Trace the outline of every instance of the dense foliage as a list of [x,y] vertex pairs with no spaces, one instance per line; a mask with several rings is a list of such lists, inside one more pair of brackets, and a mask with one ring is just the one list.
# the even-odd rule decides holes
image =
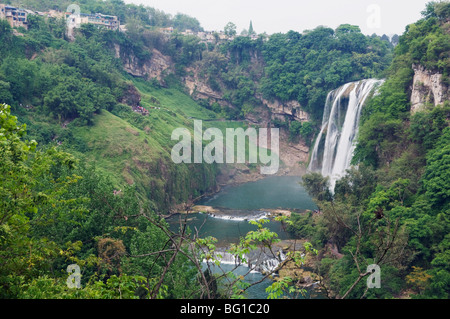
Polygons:
[[[30,22],[30,29],[23,38],[13,36],[8,23],[4,20],[0,21],[3,31],[0,35],[1,40],[10,42],[9,50],[0,56],[0,77],[4,88],[0,93],[5,96],[3,101],[11,103],[15,109],[20,105],[28,107],[37,107],[51,116],[58,118],[62,121],[80,118],[81,123],[90,124],[94,113],[102,109],[110,110],[123,95],[126,85],[118,70],[119,64],[103,49],[107,40],[97,33],[98,37],[86,35],[85,29],[80,30],[82,34],[74,43],[69,43],[59,38],[60,34],[52,29],[52,22],[48,23],[41,18],[35,17]],[[40,50],[46,51],[38,58],[34,58],[35,53]]]
[[[321,27],[301,33],[290,31],[286,34],[260,35],[257,39],[246,36],[235,36],[232,41],[220,41],[216,39],[215,43],[209,43],[207,52],[200,42],[189,49],[191,60],[184,59],[192,72],[221,98],[220,104],[215,100],[201,100],[201,104],[219,114],[220,117],[233,120],[254,117],[258,118],[258,113],[263,104],[276,100],[282,103],[296,101],[301,105],[301,109],[308,112],[311,122],[301,124],[292,117],[287,117],[283,120],[272,118],[272,124],[286,131],[292,141],[301,139],[310,145],[314,133],[320,125],[323,111],[323,104],[329,91],[351,81],[375,77],[384,77],[392,56],[393,44],[388,39],[376,35],[364,36],[356,25],[343,24],[336,29]],[[228,24],[225,31],[229,33],[233,25]],[[184,76],[189,74],[179,73]]]
[[[133,256],[164,249],[165,237],[164,232],[139,214],[141,205],[150,206],[136,196],[136,191],[131,187],[117,194],[110,180],[94,169],[76,160],[72,155],[53,147],[37,151],[35,141],[25,141],[25,125],[18,126],[16,117],[11,115],[7,105],[2,104],[0,110],[1,173],[3,177],[1,183],[0,240],[1,270],[0,274],[1,298],[130,298],[149,297],[165,262],[152,255],[135,260]],[[191,265],[184,259],[178,258],[168,274],[167,281],[157,293],[157,297],[184,298],[195,290]],[[69,289],[65,281],[67,264],[76,264],[82,268],[82,290]],[[149,274],[147,268],[141,268],[146,265],[153,265]],[[164,228],[164,220],[160,222]]]
[[[233,40],[204,44],[197,37],[180,35],[163,36],[156,27],[173,27],[179,30],[203,30],[196,19],[182,14],[171,16],[154,8],[125,4],[122,0],[96,1],[79,0],[83,11],[117,15],[127,26],[128,32],[106,31],[86,24],[78,30],[74,41],[66,39],[64,20],[29,16],[29,30],[12,30],[7,22],[0,23],[0,58],[0,256],[0,298],[200,298],[241,297],[249,285],[234,277],[227,291],[218,289],[216,279],[210,272],[202,270],[199,261],[213,257],[216,242],[214,238],[192,240],[189,230],[182,228],[181,233],[171,233],[160,211],[203,194],[215,185],[216,166],[173,166],[170,161],[170,141],[166,133],[197,118],[242,120],[261,104],[261,98],[299,102],[312,116],[312,122],[274,120],[272,124],[287,130],[292,140],[299,136],[310,141],[320,120],[326,93],[347,82],[364,78],[388,76],[385,83],[364,109],[353,169],[337,183],[334,194],[328,190],[327,180],[318,174],[305,175],[304,184],[319,205],[321,211],[293,216],[288,227],[296,236],[310,239],[320,251],[316,269],[321,276],[321,285],[330,297],[398,297],[408,288],[415,297],[448,298],[450,281],[449,256],[449,211],[450,107],[449,103],[410,115],[409,99],[414,63],[440,73],[448,85],[450,58],[448,25],[449,4],[431,2],[423,13],[424,18],[408,27],[405,34],[391,43],[384,37],[363,35],[357,26],[343,24],[335,30],[323,26],[300,34],[294,31],[255,39],[240,35]],[[168,88],[162,88],[160,83],[131,78],[122,71],[126,58],[135,57],[139,65],[148,62],[153,48],[173,58],[176,74],[167,78]],[[180,92],[180,79],[191,74],[193,68],[229,105],[201,101],[197,104]],[[277,241],[276,236],[263,227],[263,222],[256,222],[257,230],[248,234],[230,252],[240,257],[259,246],[269,247]],[[172,108],[144,117],[122,103],[131,93],[140,91],[143,105],[152,107],[170,104]],[[366,291],[363,282],[366,265],[378,262],[383,268],[382,289]],[[64,10],[72,1],[47,1],[21,0],[20,5],[42,11],[49,9]],[[82,289],[68,289],[66,266],[75,263],[82,267]],[[285,278],[269,288],[271,298],[279,296],[288,285],[295,290],[292,278]],[[235,36],[234,25],[228,24],[226,32]],[[210,249],[203,256],[199,252],[199,246]],[[303,256],[288,256],[299,264]],[[115,49],[118,45],[122,54],[117,58]],[[100,167],[89,165],[93,158]]]
[[340,26],[335,30],[323,26],[302,34],[291,31],[285,34],[278,34],[271,36],[269,40],[264,46],[263,55],[267,65],[265,69],[265,77],[261,84],[261,90],[268,97],[277,98],[283,101],[298,100],[310,114],[317,119],[321,118],[323,106],[327,93],[345,83],[365,78],[382,77],[384,69],[389,65],[391,44],[387,41],[383,41],[378,36],[366,37],[360,32],[359,27],[346,24]]
[[357,26],[345,24],[335,29],[321,27],[302,33],[291,31],[285,34],[274,34],[266,39],[262,36],[255,40],[245,36],[238,36],[232,41],[220,44],[213,52],[209,52],[200,64],[201,73],[205,76],[207,83],[215,90],[222,93],[235,109],[226,111],[231,118],[246,115],[246,107],[259,105],[254,96],[261,95],[270,100],[277,99],[283,102],[290,101],[298,101],[307,112],[316,120],[320,120],[323,109],[323,103],[329,91],[347,82],[364,78],[383,77],[384,71],[390,63],[392,44],[375,35],[368,37],[363,35]]
[[[179,233],[170,232],[163,216],[154,212],[167,211],[175,204],[185,202],[210,190],[215,184],[216,167],[212,165],[174,165],[170,159],[170,132],[177,127],[190,125],[188,118],[193,115],[214,119],[214,113],[206,111],[178,89],[162,89],[159,85],[129,77],[123,71],[123,60],[115,56],[114,46],[118,44],[125,56],[133,55],[141,64],[150,58],[149,47],[155,46],[173,57],[180,70],[199,56],[193,53],[199,44],[196,38],[175,36],[162,44],[160,35],[147,30],[132,29],[126,33],[103,30],[85,24],[77,31],[74,42],[65,38],[65,24],[63,20],[30,16],[28,30],[11,28],[7,22],[0,20],[0,40],[9,45],[0,48],[0,99],[13,105],[0,104],[0,169],[2,173],[0,205],[0,288],[2,298],[196,298],[241,295],[245,292],[233,286],[242,279],[235,278],[229,291],[218,292],[209,287],[216,286],[216,278],[201,268],[200,242],[193,240],[185,228]],[[66,283],[68,276],[66,269],[70,263],[81,267],[81,289],[70,289]],[[131,110],[137,103],[178,108],[178,113],[167,109],[144,116]],[[186,24],[186,15],[176,15],[175,20],[179,28]],[[120,102],[129,99],[130,90],[136,96],[131,106]],[[236,247],[238,252],[259,239],[254,235],[243,248]],[[26,140],[26,130],[31,141]]]

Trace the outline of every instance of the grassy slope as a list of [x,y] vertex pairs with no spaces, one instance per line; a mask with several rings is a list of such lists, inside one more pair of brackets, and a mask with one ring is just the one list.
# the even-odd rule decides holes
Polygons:
[[129,168],[130,162],[134,159],[138,159],[145,162],[150,161],[158,154],[164,151],[162,147],[157,142],[149,143],[152,139],[148,137],[146,133],[130,124],[126,121],[106,111],[102,111],[101,114],[95,116],[94,126],[88,127],[76,127],[72,128],[74,135],[86,142],[89,149],[85,154],[89,160],[95,161],[97,167],[103,170],[111,176],[119,186],[125,181],[132,183],[133,179],[125,168]]
[[[141,95],[141,105],[150,111],[149,116],[143,116],[132,111],[130,107],[123,106],[110,112],[103,110],[94,117],[93,126],[77,126],[72,123],[68,124],[66,129],[61,128],[56,120],[49,119],[39,112],[28,111],[28,122],[33,124],[36,128],[56,132],[55,140],[63,139],[63,146],[68,146],[71,152],[83,157],[111,178],[118,188],[122,188],[127,184],[134,184],[140,195],[148,197],[154,200],[158,207],[166,209],[172,204],[187,200],[190,196],[194,197],[214,186],[217,169],[216,165],[183,164],[177,165],[173,163],[170,156],[172,147],[179,141],[171,141],[171,133],[175,128],[184,127],[188,129],[193,133],[194,119],[204,119],[203,128],[214,127],[218,128],[222,131],[224,138],[226,128],[247,128],[247,124],[243,122],[226,122],[217,120],[217,114],[200,106],[186,94],[175,88],[156,88],[149,83],[140,79],[128,78],[136,87]],[[64,132],[69,133],[69,138],[64,139]],[[246,149],[248,154],[249,147],[247,142]],[[151,109],[156,106],[160,109]],[[250,166],[256,169],[255,165]]]
[[[213,186],[215,179],[213,175],[216,170],[213,165],[176,165],[172,163],[170,156],[171,149],[178,141],[171,141],[171,133],[175,128],[186,127],[193,133],[193,119],[214,119],[218,116],[213,112],[204,108],[199,105],[187,95],[175,88],[155,88],[148,82],[138,79],[131,79],[141,95],[141,105],[150,111],[149,116],[143,116],[131,111],[128,107],[124,107],[122,111],[103,111],[95,116],[94,125],[90,127],[71,127],[74,136],[80,139],[87,145],[88,149],[84,154],[89,161],[95,162],[97,167],[111,177],[119,187],[127,184],[135,184],[139,192],[148,196],[158,202],[177,202],[186,200],[189,195],[197,196],[209,186]],[[221,129],[224,135],[227,127],[235,128],[240,127],[247,128],[246,122],[235,122],[205,121],[202,128],[215,127]],[[160,107],[152,110],[151,107]]]

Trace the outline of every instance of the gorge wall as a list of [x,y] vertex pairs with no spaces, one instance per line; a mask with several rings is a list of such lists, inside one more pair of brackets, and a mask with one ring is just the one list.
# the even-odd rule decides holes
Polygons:
[[138,77],[144,78],[148,80],[155,79],[161,84],[164,85],[164,77],[175,72],[175,65],[171,57],[163,55],[160,51],[153,49],[151,51],[151,58],[148,60],[143,62],[138,59],[133,53],[125,53],[119,44],[115,44],[114,47],[115,53],[115,57],[121,59],[123,63],[124,70],[131,75]]
[[[245,115],[245,119],[249,124],[261,127],[271,127],[273,120],[306,122],[310,120],[309,114],[305,112],[297,101],[282,102],[278,100],[267,100],[260,94],[255,94],[256,105],[253,105],[253,110]],[[175,73],[175,63],[171,57],[164,55],[156,49],[151,49],[151,58],[143,63],[132,53],[127,52],[119,45],[115,43],[114,48],[115,57],[121,59],[125,71],[130,75],[148,80],[157,80],[161,85],[165,85],[165,76]],[[278,174],[301,175],[305,172],[310,150],[306,142],[302,139],[295,141],[290,140],[288,130],[280,130],[280,150],[279,154],[281,163]],[[214,90],[208,83],[207,79],[201,75],[201,69],[195,64],[186,68],[182,83],[187,94],[197,101],[206,100],[210,104],[214,103],[231,108],[235,107],[224,97],[224,93]],[[222,178],[218,177],[219,184],[233,179],[233,182],[243,182],[260,178],[259,174],[254,173],[245,165],[235,165],[222,169]],[[139,93],[129,87],[127,97],[123,102],[131,106],[137,106],[140,100]],[[262,64],[256,56],[252,56],[253,64]]]
[[443,77],[440,73],[431,71],[420,65],[413,64],[414,76],[410,100],[411,104],[411,114],[423,110],[426,103],[430,103],[436,106],[442,103],[450,98],[450,88],[442,81]]
[[[266,99],[260,94],[256,93],[255,97],[259,104],[253,106],[253,110],[245,115],[245,120],[251,125],[256,125],[262,127],[271,127],[271,122],[276,119],[284,121],[289,120],[293,121],[308,122],[310,118],[309,114],[302,110],[301,105],[296,101],[292,101],[282,102],[276,99],[270,101]],[[300,139],[299,141],[294,142],[290,140],[288,132],[280,129],[280,159],[283,164],[279,174],[290,174],[301,175],[307,170],[305,166],[308,160],[309,152],[309,148],[304,140]],[[206,100],[210,103],[218,103],[219,105],[234,108],[234,106],[224,98],[224,94],[210,87],[205,78],[199,75],[200,71],[198,67],[193,66],[186,69],[187,75],[182,79],[189,95],[195,100]]]

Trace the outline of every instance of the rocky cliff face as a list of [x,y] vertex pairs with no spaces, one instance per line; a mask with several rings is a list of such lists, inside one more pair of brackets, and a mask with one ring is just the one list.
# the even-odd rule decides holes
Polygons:
[[261,94],[256,97],[265,105],[271,110],[272,118],[276,118],[284,120],[286,117],[290,117],[292,119],[300,122],[304,122],[309,121],[309,114],[302,110],[300,104],[296,101],[292,101],[282,102],[278,100],[269,101],[263,98]]
[[[284,120],[288,119],[302,122],[309,121],[309,115],[301,109],[301,105],[296,101],[281,102],[277,100],[269,101],[259,95],[255,97],[262,103],[254,108],[254,112],[249,113],[245,118],[250,124],[262,127],[270,127],[270,122],[274,119],[279,119]],[[165,56],[155,49],[152,50],[152,56],[150,60],[144,63],[140,63],[136,56],[122,52],[119,45],[115,45],[115,56],[123,61],[125,71],[134,76],[145,78],[149,80],[154,79],[158,80],[160,84],[164,85],[164,77],[175,72],[173,60],[169,57]],[[302,174],[304,170],[300,163],[306,163],[308,159],[309,149],[302,140],[294,143],[289,141],[289,137],[287,132],[280,132],[280,159],[284,163],[284,167],[280,170],[280,174]],[[206,82],[204,78],[199,75],[199,68],[194,65],[186,69],[186,75],[183,79],[188,94],[195,100],[205,99],[212,103],[216,102],[223,106],[234,107],[228,101],[224,99],[222,92],[215,91]],[[134,87],[130,87],[121,102],[133,106],[139,105],[140,100],[140,96]],[[257,57],[252,57],[255,64],[259,61]],[[248,177],[247,174],[246,170],[239,172]]]
[[231,106],[228,102],[223,99],[222,93],[214,90],[209,86],[205,82],[199,75],[199,71],[198,66],[194,66],[186,68],[186,72],[187,76],[184,77],[184,84],[187,89],[190,96],[195,100],[204,99],[208,100],[212,103],[216,102],[223,106]]
[[[309,114],[302,110],[301,105],[296,101],[282,102],[278,100],[268,101],[259,94],[254,97],[260,101],[260,105],[254,106],[253,112],[246,114],[246,120],[252,125],[256,125],[262,127],[269,127],[272,120],[277,119],[284,121],[288,119],[301,122],[309,121]],[[296,142],[290,142],[288,132],[280,131],[280,148],[279,156],[284,165],[280,169],[279,174],[301,175],[305,172],[305,168],[299,163],[307,163],[309,154],[309,148],[303,140]],[[209,100],[211,103],[216,102],[223,106],[233,107],[229,102],[224,99],[222,93],[212,89],[199,74],[199,70],[196,66],[186,69],[187,74],[184,78],[184,83],[190,96],[196,100],[203,99]],[[249,179],[254,178],[250,175],[246,176],[245,170],[237,170],[237,174],[233,170],[234,180],[239,179],[236,175],[243,175],[244,180],[248,177]]]
[[441,104],[450,98],[450,92],[449,87],[442,82],[442,74],[425,69],[422,65],[413,65],[414,75],[412,91],[410,101],[411,99],[411,112],[414,113],[423,109],[425,103],[433,103],[435,106]]
[[124,54],[121,50],[120,46],[116,44],[115,47],[115,54],[116,58],[120,58],[123,62],[125,71],[130,74],[136,77],[142,77],[148,79],[148,80],[155,79],[161,84],[164,85],[164,77],[175,72],[174,64],[171,58],[162,54],[162,53],[155,49],[152,49],[152,56],[147,62],[141,63],[137,57],[132,54]]
[[[309,115],[303,111],[300,104],[296,101],[292,101],[282,102],[278,100],[269,101],[263,98],[261,94],[257,94],[255,97],[260,101],[263,106],[268,108],[269,113],[264,111],[266,110],[258,109],[258,113],[263,112],[271,117],[265,120],[276,119],[280,119],[284,120],[289,117],[290,119],[302,122],[309,121]],[[229,102],[225,101],[222,93],[214,90],[200,77],[198,68],[194,67],[191,67],[186,69],[187,76],[184,77],[184,83],[190,96],[194,98],[195,100],[204,99],[224,105],[232,107]],[[249,118],[250,122],[255,122],[253,117],[250,113]]]

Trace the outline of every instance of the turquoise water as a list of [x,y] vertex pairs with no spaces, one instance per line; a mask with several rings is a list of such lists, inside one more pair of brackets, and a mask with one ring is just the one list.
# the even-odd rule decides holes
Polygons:
[[253,182],[246,183],[238,186],[224,188],[222,191],[212,197],[206,198],[201,200],[196,204],[233,209],[244,209],[248,210],[265,209],[275,209],[279,208],[284,209],[316,209],[317,207],[305,190],[299,183],[302,178],[294,176],[272,176]]
[[[292,176],[275,176],[265,178],[261,180],[225,188],[213,196],[203,199],[195,204],[211,206],[221,212],[214,216],[204,213],[197,213],[174,216],[168,220],[172,229],[176,230],[179,226],[181,221],[185,221],[191,230],[198,233],[201,238],[209,236],[215,237],[218,241],[217,246],[226,247],[231,243],[236,243],[250,231],[258,229],[255,225],[250,224],[248,220],[261,218],[265,213],[264,209],[282,209],[313,210],[318,208],[300,184],[301,178]],[[265,290],[272,282],[269,278],[247,290],[247,299],[265,299],[268,295]],[[272,221],[263,225],[273,232],[277,233],[279,239],[292,239],[291,235],[285,231],[284,227],[280,222]],[[252,283],[261,280],[264,276],[256,271],[245,276],[245,281]],[[250,268],[240,266],[233,271],[237,276],[246,274]],[[233,269],[233,265],[222,264],[221,267],[228,272]]]

